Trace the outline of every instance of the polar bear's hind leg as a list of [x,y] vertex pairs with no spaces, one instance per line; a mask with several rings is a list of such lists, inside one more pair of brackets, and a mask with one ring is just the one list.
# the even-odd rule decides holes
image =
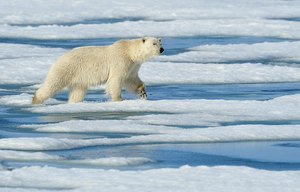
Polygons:
[[45,86],[42,86],[42,87],[38,89],[35,93],[33,98],[32,99],[32,104],[41,104],[47,99],[54,95],[55,93],[61,89],[63,88],[57,87],[53,88]]
[[82,102],[85,96],[87,89],[87,88],[80,86],[74,86],[69,88],[70,89],[69,98],[68,102],[71,103],[75,103]]
[[54,95],[59,91],[66,87],[66,82],[62,82],[59,78],[55,79],[47,79],[43,85],[36,91],[32,99],[32,104],[41,104],[46,100]]

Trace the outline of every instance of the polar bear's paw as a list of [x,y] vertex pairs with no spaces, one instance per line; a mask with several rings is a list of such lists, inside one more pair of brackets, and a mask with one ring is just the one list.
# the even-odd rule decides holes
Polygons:
[[139,94],[140,99],[145,100],[147,100],[147,95],[145,91],[141,91]]
[[138,96],[141,98],[139,99],[146,100],[147,100],[147,94],[145,89],[145,85],[144,84],[140,86],[137,90]]

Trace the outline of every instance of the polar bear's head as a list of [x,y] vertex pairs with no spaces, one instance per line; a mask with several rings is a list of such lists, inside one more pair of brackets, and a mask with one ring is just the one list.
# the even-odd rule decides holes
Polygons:
[[135,39],[134,42],[135,45],[132,54],[133,54],[136,61],[138,61],[142,62],[149,59],[153,57],[161,54],[164,50],[162,46],[162,42],[160,38],[150,37],[146,37],[139,39]]
[[149,55],[154,56],[159,55],[165,50],[162,47],[162,43],[160,38],[148,37],[144,37],[146,38],[142,38],[143,47],[142,45],[142,47],[145,53],[145,55]]

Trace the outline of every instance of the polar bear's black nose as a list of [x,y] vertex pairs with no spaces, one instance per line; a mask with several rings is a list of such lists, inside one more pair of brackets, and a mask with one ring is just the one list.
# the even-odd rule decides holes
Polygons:
[[165,50],[163,48],[160,48],[160,53],[161,53]]

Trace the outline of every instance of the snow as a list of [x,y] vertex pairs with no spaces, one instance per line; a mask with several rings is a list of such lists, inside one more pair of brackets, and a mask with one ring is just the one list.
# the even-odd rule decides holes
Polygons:
[[142,67],[140,72],[141,78],[145,80],[146,84],[212,84],[245,83],[258,83],[291,82],[300,81],[300,68],[291,67],[283,66],[275,66],[259,64],[248,63],[242,64],[236,65],[238,64],[206,64],[184,63],[159,62],[155,63],[145,63]]
[[83,147],[97,146],[118,145],[164,143],[196,143],[227,142],[250,141],[294,140],[300,139],[300,125],[238,125],[236,126],[229,126],[205,128],[196,128],[190,129],[172,130],[168,133],[162,134],[154,134],[133,136],[124,138],[107,138],[85,139],[50,138],[46,137],[36,137],[32,138],[28,137],[10,138],[6,138],[0,139],[0,149],[14,150],[28,150],[32,151],[37,150],[56,150],[71,149]]
[[[178,129],[168,126],[191,126],[195,127],[218,126],[225,123],[260,121],[273,121],[296,120],[300,118],[300,114],[298,111],[299,104],[297,104],[298,100],[289,103],[289,101],[283,102],[277,102],[273,100],[267,101],[223,101],[215,100],[211,102],[207,100],[196,100],[192,101],[187,101],[183,104],[181,109],[179,109],[179,101],[170,101],[164,105],[159,102],[151,102],[153,105],[146,105],[147,103],[140,105],[140,107],[132,108],[135,102],[127,102],[131,104],[118,108],[125,112],[136,111],[140,113],[146,112],[150,109],[157,114],[129,117],[125,120],[104,120],[88,121],[74,120],[55,124],[39,125],[24,125],[20,128],[32,128],[37,131],[48,132],[97,132],[142,133],[146,134],[151,133],[163,133]],[[113,111],[109,107],[113,103],[102,103],[98,104],[84,103],[85,107],[82,105],[72,108],[74,106],[64,105],[29,109],[43,113],[71,113],[92,112],[90,105],[98,107],[94,112],[98,112]],[[172,114],[162,114],[167,111]],[[107,105],[101,109],[99,108],[101,106]],[[177,107],[169,107],[173,105]],[[59,109],[65,109],[62,111]]]
[[24,59],[37,58],[46,57],[44,58],[50,57],[54,57],[60,54],[64,51],[66,51],[64,49],[56,48],[38,47],[40,46],[28,45],[13,44],[5,43],[0,43],[0,49],[1,53],[0,58],[1,60],[8,59]]
[[24,152],[20,151],[4,150],[0,150],[0,159],[1,161],[8,160],[25,161],[25,160],[27,161],[31,160],[32,161],[44,161],[57,160],[61,160],[62,158],[58,156],[54,155],[49,155],[45,153],[39,152]]
[[282,42],[268,42],[252,44],[237,44],[215,45],[207,45],[190,48],[185,52],[176,55],[168,56],[161,56],[155,60],[161,61],[176,62],[190,62],[209,63],[213,63],[217,62],[220,63],[229,62],[231,63],[236,62],[247,61],[268,60],[272,64],[276,64],[282,62],[290,62],[292,63],[300,61],[300,58],[297,50],[300,49],[300,41],[287,42],[289,41]]
[[[2,11],[0,15],[0,20],[2,24],[0,28],[0,37],[5,38],[59,39],[70,39],[120,37],[131,37],[148,35],[157,36],[189,36],[214,35],[237,36],[258,36],[288,38],[300,38],[299,33],[300,23],[280,19],[285,18],[296,18],[300,16],[298,8],[299,3],[294,1],[289,2],[283,1],[278,1],[272,4],[272,1],[262,2],[257,0],[249,2],[245,1],[241,2],[219,0],[218,2],[196,1],[189,0],[188,2],[174,1],[143,1],[138,3],[134,1],[118,2],[111,2],[90,0],[86,2],[75,2],[71,4],[64,1],[57,2],[55,1],[45,2],[36,0],[31,3],[30,2],[25,5],[20,1],[6,2],[1,2]],[[106,21],[104,19],[120,19],[118,22]],[[121,22],[126,19],[131,21]],[[29,24],[33,24],[33,26],[25,26]]]
[[[296,120],[300,118],[299,107],[300,94],[280,97],[271,100],[263,101],[216,100],[206,100],[202,99],[190,100],[130,101],[125,101],[118,103],[109,102],[99,103],[88,102],[77,104],[60,104],[56,105],[31,107],[26,109],[38,113],[71,113],[94,112],[105,112],[109,111],[138,112],[154,112],[156,114],[131,117],[123,120],[103,120],[87,121],[75,120],[53,124],[39,125],[24,125],[19,128],[31,128],[37,131],[56,132],[106,132],[150,134],[117,139],[111,138],[105,138],[84,140],[76,139],[34,138],[5,138],[0,140],[0,149],[7,149],[32,150],[49,150],[68,149],[82,147],[102,145],[137,144],[152,143],[199,142],[222,142],[245,141],[270,140],[294,140],[300,138],[299,125],[247,125],[227,126],[204,128],[182,129],[175,127],[180,125],[185,126],[219,126],[225,123],[248,121],[273,121]],[[13,103],[14,99],[19,100],[18,97],[4,97]],[[170,114],[162,114],[167,111]],[[170,125],[174,127],[165,127]]]
[[149,125],[138,124],[132,120],[73,120],[69,121],[66,121],[58,123],[49,124],[41,125],[23,125],[19,128],[30,128],[40,132],[70,132],[68,133],[75,132],[81,133],[90,132],[95,132],[106,133],[104,132],[113,133],[136,133],[140,134],[163,133],[167,133],[172,130],[178,130],[177,128],[173,128],[165,126]]
[[299,39],[300,37],[298,32],[300,29],[300,23],[298,22],[277,20],[247,19],[213,19],[209,20],[185,20],[163,21],[126,21],[118,23],[106,24],[79,24],[70,26],[54,25],[30,26],[24,27],[18,26],[2,25],[0,29],[0,38],[7,38],[30,39],[75,39],[98,38],[125,38],[147,36],[179,37],[186,36],[190,37],[195,36],[238,36],[267,37],[291,39]]
[[223,18],[221,19],[240,18],[291,18],[300,17],[299,8],[299,1],[291,1],[277,0],[276,3],[270,0],[266,1],[252,0],[254,1],[236,1],[232,0],[228,1],[224,0],[212,1],[199,0],[199,1],[188,0],[183,2],[178,0],[173,1],[171,0],[162,1],[156,0],[145,0],[137,2],[132,0],[120,1],[89,0],[85,1],[78,1],[70,3],[66,1],[47,1],[47,3],[41,0],[30,0],[25,4],[20,0],[13,0],[8,2],[4,1],[0,1],[0,6],[3,8],[0,17],[1,24],[44,24],[71,23],[89,20],[93,20],[111,18],[139,18],[147,20],[177,20],[188,19],[192,20],[199,19],[204,19]]
[[[300,67],[265,65],[258,63],[240,63],[237,68],[237,64],[215,64],[207,63],[205,64],[193,63],[155,62],[146,62],[142,67],[140,73],[142,79],[148,84],[207,84],[230,83],[292,82],[300,81]],[[0,84],[40,84],[44,79],[50,67],[58,57],[68,51],[64,49],[43,47],[28,45],[21,45],[7,44],[1,43],[0,48],[1,52],[0,57],[0,69],[2,72],[0,78]],[[297,52],[300,46],[298,42],[287,42],[283,43],[266,43],[250,45],[245,45],[207,46],[192,48],[197,51],[191,51],[172,56],[161,56],[157,60],[167,61],[210,62],[221,62],[232,61],[233,59],[250,61],[254,59],[279,57],[283,60],[287,60],[300,61]],[[239,53],[238,49],[245,54]],[[17,50],[18,55],[14,54]],[[277,55],[279,51],[281,55]],[[262,54],[255,54],[259,52]]]
[[154,161],[148,158],[140,157],[108,157],[89,159],[68,159],[61,156],[55,155],[50,155],[46,153],[40,152],[27,152],[8,150],[0,150],[0,161],[7,161],[28,162],[32,161],[43,162],[50,162],[66,164],[71,165],[69,164],[78,165],[101,166],[128,166],[139,165],[147,163],[153,163]]
[[157,131],[163,133],[167,128],[162,125],[170,125],[174,126],[178,125],[191,126],[218,126],[224,123],[248,121],[273,121],[296,120],[300,118],[299,108],[300,98],[299,94],[284,96],[269,100],[264,101],[246,100],[242,101],[236,100],[208,100],[204,99],[182,100],[165,100],[149,101],[129,100],[118,103],[110,102],[102,102],[98,103],[92,102],[87,102],[76,104],[60,104],[55,100],[49,100],[47,104],[56,104],[54,105],[43,105],[32,107],[30,105],[32,95],[26,94],[21,95],[7,96],[0,97],[0,104],[10,106],[19,106],[30,107],[24,109],[35,113],[58,114],[68,113],[97,112],[101,117],[101,112],[137,112],[141,114],[148,112],[156,112],[154,114],[130,117],[124,120],[79,121],[74,121],[64,122],[57,124],[50,124],[37,126],[27,125],[21,127],[26,128],[33,128],[39,131],[53,131],[62,132],[66,131],[79,132],[87,131],[96,132],[105,132],[109,131],[116,132],[125,132],[150,133]]
[[136,112],[153,112],[183,114],[189,114],[198,113],[204,115],[214,111],[215,113],[219,112],[224,114],[233,115],[242,114],[246,117],[252,115],[259,114],[267,116],[275,116],[277,119],[281,114],[281,117],[299,117],[299,112],[297,109],[299,106],[300,95],[298,94],[275,98],[275,99],[264,101],[256,101],[248,100],[244,101],[234,100],[209,100],[201,99],[179,100],[163,100],[151,101],[129,100],[118,103],[110,102],[97,103],[93,102],[87,102],[75,104],[61,104],[48,106],[42,105],[29,108],[26,109],[36,113],[67,113],[90,112],[112,112],[116,111],[129,112],[135,111]]
[[199,190],[211,192],[218,191],[230,192],[235,191],[245,192],[250,191],[264,192],[269,191],[296,192],[300,186],[298,180],[299,171],[270,171],[238,166],[220,166],[214,167],[200,166],[196,167],[184,166],[177,169],[168,168],[140,171],[127,171],[92,169],[80,169],[76,168],[70,169],[63,169],[47,167],[41,167],[36,166],[32,167],[26,167],[9,171],[2,171],[0,175],[0,185],[4,187],[4,191],[14,191],[14,188],[24,188],[28,191],[32,191],[32,189],[57,190],[62,189],[74,191],[129,191],[133,192],[138,191],[164,191],[186,191],[190,192]]
[[13,84],[22,84],[38,82],[42,82],[46,75],[50,67],[54,62],[65,50],[57,48],[48,48],[29,45],[21,45],[0,43],[0,69],[1,73],[0,80],[0,84],[4,84],[8,83]]
[[[298,112],[299,104],[299,95],[293,95],[289,96],[285,96],[265,101],[252,101],[218,100],[192,100],[180,103],[183,105],[179,108],[179,101],[169,102],[174,104],[169,106],[161,104],[166,111],[172,112],[175,114],[154,114],[141,116],[131,117],[129,119],[141,121],[140,123],[172,125],[197,126],[217,126],[226,123],[266,121],[265,123],[277,121],[292,120],[296,120],[300,118],[300,113]],[[163,110],[156,109],[162,112]],[[53,110],[58,112],[60,110]]]
[[[34,90],[40,86],[50,67],[60,55],[64,54],[68,49],[54,47],[71,47],[76,44],[101,44],[107,38],[130,38],[144,36],[158,36],[163,38],[163,43],[172,55],[163,55],[145,63],[141,68],[140,76],[147,86],[158,85],[187,86],[183,84],[214,84],[296,82],[300,81],[299,55],[300,41],[300,2],[281,0],[250,1],[224,0],[211,1],[179,0],[106,1],[102,0],[55,1],[29,0],[25,2],[20,0],[0,1],[1,10],[0,15],[0,93],[0,122],[2,127],[0,138],[0,191],[161,191],[264,191],[299,191],[299,168],[296,147],[290,150],[278,145],[278,141],[289,142],[300,140],[300,97],[299,90],[282,89],[279,95],[287,95],[268,100],[237,100],[188,99],[165,100],[162,96],[149,101],[127,100],[118,103],[86,101],[78,104],[68,104],[60,99],[50,99],[43,105],[32,106],[31,101]],[[145,155],[133,150],[142,146],[163,149],[170,148],[180,154],[192,152],[225,156],[229,158],[243,158],[250,161],[266,161],[278,168],[277,163],[290,163],[289,168],[280,167],[281,171],[253,168],[241,166],[182,166],[175,163],[171,165],[150,154]],[[253,146],[270,147],[261,159],[260,150],[247,150],[247,141],[263,141],[264,145],[258,144]],[[130,148],[130,155],[117,151],[118,147]],[[197,40],[191,44],[181,42],[187,37]],[[288,154],[287,158],[273,159],[283,154]],[[115,112],[123,114],[111,120]],[[64,46],[64,42],[71,43],[76,40],[75,44]],[[224,150],[212,149],[222,145]],[[274,157],[270,148],[276,148]],[[196,160],[192,160],[195,165],[202,164]],[[53,43],[52,47],[47,47],[47,42]],[[240,37],[251,40],[240,41]],[[173,168],[163,168],[167,164]],[[29,44],[46,44],[39,46]]]
[[[27,94],[28,93],[23,93],[20,95],[16,95],[4,96],[0,97],[0,104],[5,105],[22,106],[30,106],[33,95]],[[54,99],[51,98],[44,102],[47,104],[56,104],[63,103]]]

